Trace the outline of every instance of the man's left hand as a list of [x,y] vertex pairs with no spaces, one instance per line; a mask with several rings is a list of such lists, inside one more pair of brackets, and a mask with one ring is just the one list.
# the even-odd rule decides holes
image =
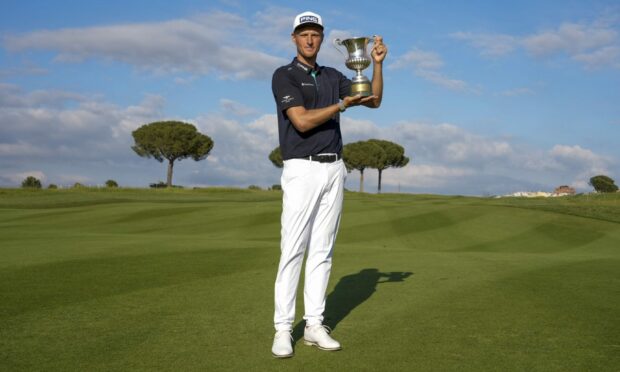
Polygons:
[[383,43],[383,39],[381,36],[375,35],[374,38],[374,43],[373,47],[371,51],[371,55],[374,60],[375,63],[382,63],[385,58],[387,54],[387,46]]

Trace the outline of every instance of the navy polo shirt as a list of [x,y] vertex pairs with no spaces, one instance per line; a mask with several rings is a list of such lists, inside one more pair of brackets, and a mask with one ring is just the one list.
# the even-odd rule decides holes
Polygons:
[[280,147],[283,160],[303,157],[325,153],[341,153],[343,145],[338,114],[319,126],[305,133],[299,132],[285,113],[288,108],[296,106],[302,106],[307,109],[323,108],[337,103],[350,92],[351,81],[336,69],[317,65],[313,68],[300,62],[295,58],[290,64],[280,67],[274,72],[272,82],[272,89],[277,108]]

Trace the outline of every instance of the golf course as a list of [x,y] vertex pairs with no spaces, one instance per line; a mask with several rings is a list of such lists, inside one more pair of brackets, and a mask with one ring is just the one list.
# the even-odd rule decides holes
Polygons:
[[303,294],[299,286],[293,358],[280,360],[271,356],[274,281],[279,257],[281,191],[215,188],[197,189],[127,189],[84,188],[48,190],[0,189],[0,371],[527,371],[620,371],[620,194],[592,194],[553,198],[490,198],[432,195],[347,193],[329,283],[325,321],[344,349],[329,353],[303,344]]

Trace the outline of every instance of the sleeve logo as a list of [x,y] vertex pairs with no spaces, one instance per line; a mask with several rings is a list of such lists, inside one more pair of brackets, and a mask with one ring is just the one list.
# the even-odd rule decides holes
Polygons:
[[287,95],[283,97],[282,96],[281,103],[288,103],[294,100],[294,97],[290,96],[291,95]]

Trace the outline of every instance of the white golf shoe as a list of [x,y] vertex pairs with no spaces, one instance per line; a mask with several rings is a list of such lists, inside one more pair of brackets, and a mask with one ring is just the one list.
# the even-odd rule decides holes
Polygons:
[[331,330],[327,326],[319,324],[305,327],[304,334],[304,344],[310,346],[317,346],[320,350],[333,351],[340,350],[341,346],[339,342],[330,337],[328,333]]
[[279,358],[288,358],[293,356],[292,340],[293,340],[291,332],[293,331],[286,330],[282,331],[277,331],[274,337],[274,340],[272,348],[272,353],[274,357]]

